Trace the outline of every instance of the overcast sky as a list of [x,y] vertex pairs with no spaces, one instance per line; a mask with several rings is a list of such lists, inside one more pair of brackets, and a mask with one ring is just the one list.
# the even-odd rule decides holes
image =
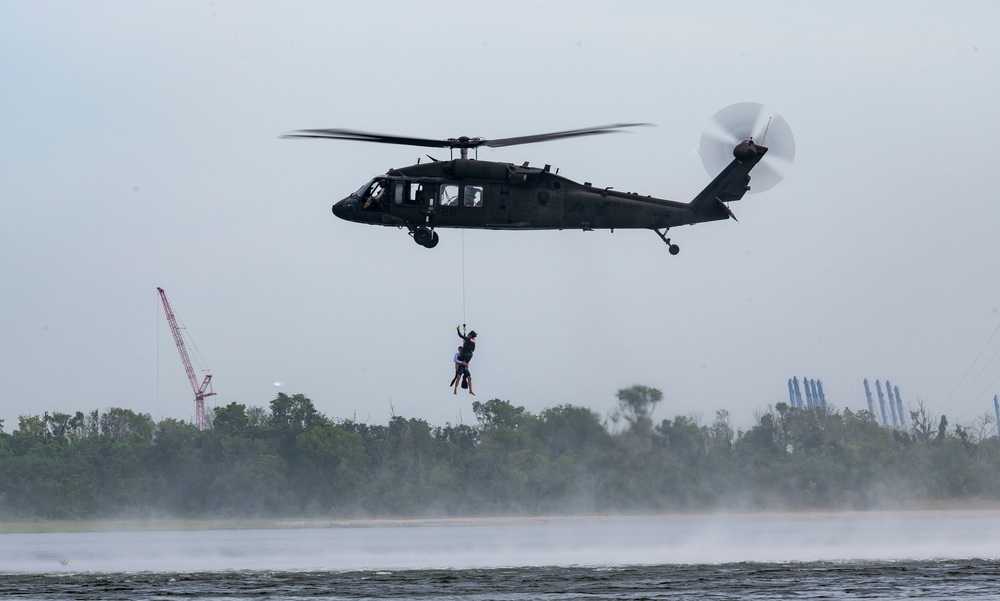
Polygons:
[[[124,407],[160,418],[194,419],[194,402],[155,290],[161,285],[215,377],[212,404],[268,405],[278,392],[306,394],[326,416],[385,424],[393,414],[432,423],[475,423],[470,401],[500,398],[535,412],[561,404],[584,405],[606,416],[618,389],[641,383],[665,392],[654,419],[695,414],[708,424],[722,408],[745,430],[767,406],[787,400],[788,377],[822,379],[828,402],[839,408],[865,409],[863,379],[890,379],[908,406],[922,400],[931,413],[964,425],[993,412],[993,395],[1000,392],[1000,314],[1000,201],[996,188],[1000,79],[999,4],[992,2],[907,3],[651,2],[42,2],[0,2],[0,277],[0,418],[11,433],[20,415]],[[377,174],[416,162],[422,149],[336,141],[278,139],[290,129],[340,127],[420,137],[508,137],[620,122],[656,123],[629,133],[480,151],[480,159],[552,165],[570,179],[687,202],[710,181],[696,152],[701,134],[716,111],[742,100],[763,103],[788,120],[798,145],[794,167],[779,186],[732,204],[738,219],[671,230],[682,252],[675,257],[651,231],[519,232],[440,230],[441,244],[428,251],[401,231],[336,220],[329,206]],[[477,396],[451,394],[452,359],[462,318],[480,334],[473,369]]]

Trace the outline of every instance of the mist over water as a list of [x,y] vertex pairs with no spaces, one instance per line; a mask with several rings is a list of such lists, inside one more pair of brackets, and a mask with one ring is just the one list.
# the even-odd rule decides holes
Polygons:
[[1000,531],[1000,511],[951,512],[710,515],[694,516],[448,520],[352,524],[348,526],[217,530],[38,533],[3,534],[0,549],[0,573],[70,574],[84,572],[218,572],[232,570],[292,570],[315,571],[476,569],[549,566],[632,566],[754,563],[1000,559],[996,533]]

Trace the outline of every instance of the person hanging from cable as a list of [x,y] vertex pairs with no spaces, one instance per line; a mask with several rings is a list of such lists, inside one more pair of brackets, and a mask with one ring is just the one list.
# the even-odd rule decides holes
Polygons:
[[459,346],[453,358],[453,361],[455,369],[455,374],[449,385],[450,387],[455,385],[463,374],[463,369],[465,364],[461,357],[463,347]]
[[[469,331],[467,335],[463,334],[460,327],[456,325],[456,330],[460,338],[463,338],[463,344],[459,353],[458,357],[464,365],[464,372],[462,375],[462,388],[468,388],[470,394],[474,395],[472,387],[472,378],[471,373],[467,367],[472,358],[476,347],[476,337],[477,335],[475,331]],[[457,383],[453,393],[457,394]]]
[[455,374],[451,383],[453,390],[453,394],[457,394],[457,390],[460,384],[463,389],[469,389],[470,394],[474,394],[471,388],[471,373],[468,368],[468,362],[464,360],[464,355],[462,355],[462,347],[458,347],[458,351],[455,355],[454,359],[455,367]]

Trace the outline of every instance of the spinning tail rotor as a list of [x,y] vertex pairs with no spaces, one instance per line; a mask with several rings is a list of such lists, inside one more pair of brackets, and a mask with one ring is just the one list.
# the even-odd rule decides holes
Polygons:
[[755,144],[768,148],[768,152],[754,169],[751,185],[751,193],[763,192],[777,185],[789,171],[795,155],[795,140],[790,128],[784,118],[767,110],[766,106],[756,103],[744,102],[731,105],[716,113],[702,136],[699,151],[704,166],[710,175],[716,175],[733,160],[734,150],[741,143],[752,139]]

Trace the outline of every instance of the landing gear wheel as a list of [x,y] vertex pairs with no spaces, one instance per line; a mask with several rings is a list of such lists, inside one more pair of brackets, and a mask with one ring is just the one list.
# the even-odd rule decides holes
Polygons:
[[679,246],[675,244],[671,244],[668,246],[668,250],[671,255],[677,255],[680,251]]
[[434,248],[438,244],[439,240],[439,235],[435,232],[432,231],[431,234],[432,234],[431,238],[424,246],[427,248]]
[[422,246],[430,248],[431,243],[434,238],[434,233],[429,229],[425,227],[418,227],[413,232],[413,238],[416,243]]

